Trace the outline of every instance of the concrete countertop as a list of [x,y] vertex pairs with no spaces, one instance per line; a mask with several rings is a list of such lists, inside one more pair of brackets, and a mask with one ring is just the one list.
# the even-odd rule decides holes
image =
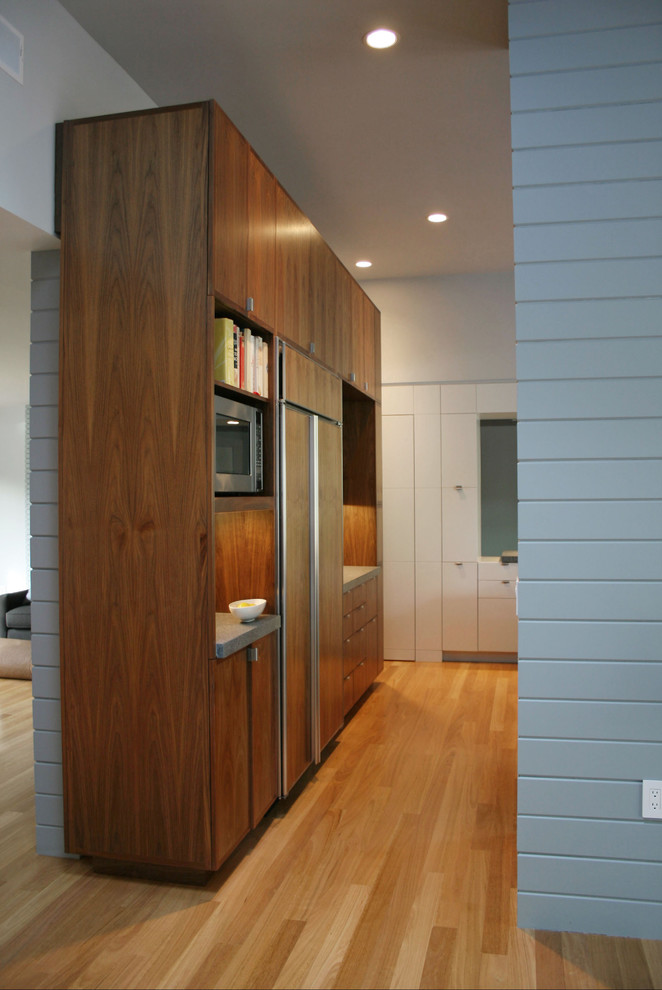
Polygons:
[[374,577],[378,576],[381,571],[381,566],[343,566],[343,593],[349,591]]
[[252,622],[242,622],[230,613],[216,613],[216,658],[225,658],[257,641],[261,638],[279,629],[281,624],[281,619],[279,615],[263,614],[259,616]]

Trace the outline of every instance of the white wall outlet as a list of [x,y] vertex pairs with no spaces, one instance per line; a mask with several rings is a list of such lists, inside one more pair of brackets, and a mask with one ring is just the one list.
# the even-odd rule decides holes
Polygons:
[[662,781],[658,780],[644,780],[642,790],[642,817],[649,819],[662,819]]

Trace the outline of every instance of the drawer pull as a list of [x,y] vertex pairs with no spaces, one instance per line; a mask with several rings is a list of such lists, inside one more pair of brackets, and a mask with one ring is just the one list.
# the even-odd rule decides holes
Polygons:
[[459,567],[462,566],[463,562],[461,561],[455,561],[455,565]]
[[509,585],[511,582],[508,580],[503,580],[501,583],[504,585]]
[[463,491],[463,485],[455,485],[455,490],[458,491]]

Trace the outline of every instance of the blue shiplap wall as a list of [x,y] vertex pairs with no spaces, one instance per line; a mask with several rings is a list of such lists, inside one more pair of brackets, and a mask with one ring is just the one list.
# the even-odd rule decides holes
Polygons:
[[519,440],[520,662],[518,846],[519,926],[662,938],[662,824],[641,819],[641,779],[662,777],[662,0],[509,0],[517,320]]

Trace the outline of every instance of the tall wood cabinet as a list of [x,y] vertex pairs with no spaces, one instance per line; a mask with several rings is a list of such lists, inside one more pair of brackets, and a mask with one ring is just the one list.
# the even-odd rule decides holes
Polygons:
[[[276,534],[274,399],[266,404],[270,490],[262,496],[223,500],[213,498],[213,317],[226,314],[262,333],[273,353],[277,334],[332,372],[349,379],[343,353],[354,337],[352,295],[359,288],[219,107],[206,103],[68,122],[62,128],[61,189],[62,278],[60,378],[59,503],[64,805],[66,850],[99,858],[205,871],[215,868],[273,797],[271,771],[260,770],[269,782],[224,781],[225,756],[245,736],[249,751],[268,744],[254,737],[249,703],[242,703],[241,732],[228,738],[227,720],[241,710],[223,707],[239,683],[268,694],[271,675],[250,677],[242,658],[224,667],[215,660],[215,614],[242,593],[246,574],[275,610]],[[369,365],[363,396],[374,395],[378,381],[374,331],[379,315],[360,290],[362,318],[352,345]],[[342,704],[342,680],[333,680],[337,708]],[[339,635],[342,624],[341,587],[338,594]],[[374,329],[369,342],[362,334],[367,323]],[[277,658],[274,651],[267,664],[273,675]],[[339,469],[335,453],[328,470]]]

